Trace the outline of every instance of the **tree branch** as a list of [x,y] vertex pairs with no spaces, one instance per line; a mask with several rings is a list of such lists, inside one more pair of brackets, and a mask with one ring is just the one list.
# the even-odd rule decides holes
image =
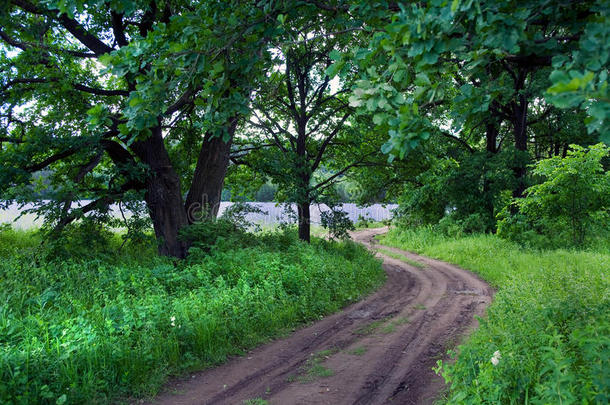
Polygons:
[[98,56],[112,52],[114,49],[86,30],[78,23],[64,14],[63,14],[57,18],[61,25],[83,44]]
[[439,131],[440,134],[460,144],[466,148],[470,153],[474,153],[474,149],[464,140],[456,136],[445,131]]
[[[125,90],[109,90],[90,87],[82,84],[74,83],[69,84],[76,90],[85,92],[96,95],[105,96],[128,96],[129,92]],[[2,91],[4,92],[9,88],[17,84],[51,83],[60,82],[60,79],[56,79],[34,78],[20,78],[18,79],[14,79],[8,82],[3,86]]]
[[65,150],[56,154],[51,156],[39,163],[33,164],[24,168],[25,171],[32,173],[43,169],[55,162],[70,156],[76,153],[81,150],[81,147],[73,147]]
[[51,52],[64,53],[68,54],[72,56],[84,58],[91,58],[97,56],[93,53],[89,53],[80,51],[71,50],[62,48],[55,48],[47,46],[40,44],[18,41],[14,39],[9,36],[4,32],[0,29],[0,38],[9,45],[20,49],[25,50],[32,48],[39,49]]
[[128,46],[128,41],[125,35],[123,20],[123,13],[116,13],[115,11],[111,11],[111,19],[114,36],[119,46]]
[[535,119],[527,122],[527,126],[529,126],[537,123],[547,118],[553,110],[553,108],[549,108],[546,110],[540,115]]
[[378,152],[374,151],[376,152],[371,152],[362,157],[361,159],[346,166],[338,172],[321,182],[314,186],[313,189],[314,190],[327,187],[333,180],[342,175],[350,169],[354,167],[358,166],[363,163],[366,158],[373,155]]
[[351,112],[346,112],[342,118],[339,123],[337,123],[335,127],[331,133],[326,137],[319,149],[318,153],[312,166],[312,171],[315,171],[318,167],[322,159],[324,153],[327,147],[331,141],[343,127],[343,125],[346,120],[351,114]]

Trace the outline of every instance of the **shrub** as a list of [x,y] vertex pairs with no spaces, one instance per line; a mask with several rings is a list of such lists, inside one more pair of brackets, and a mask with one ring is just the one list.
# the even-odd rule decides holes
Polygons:
[[368,216],[366,217],[362,215],[359,215],[358,220],[355,225],[355,227],[360,228],[369,228],[369,227],[374,221]]
[[221,216],[221,218],[233,223],[238,229],[245,231],[251,228],[255,231],[260,231],[260,226],[251,222],[246,218],[250,214],[261,214],[266,215],[267,213],[255,205],[244,202],[235,202],[225,210]]
[[349,235],[348,231],[355,229],[353,222],[349,218],[348,214],[341,210],[331,209],[320,213],[322,227],[328,230],[329,237],[335,239],[349,239]]
[[[543,181],[527,189],[525,198],[515,200],[503,211],[501,220],[498,225],[498,235],[523,243],[540,244],[548,240],[545,247],[566,246],[582,246],[596,236],[607,232],[610,227],[610,172],[605,172],[601,161],[610,154],[610,148],[600,143],[586,148],[576,145],[572,145],[565,158],[557,156],[539,161],[534,167],[533,174],[541,177]],[[536,238],[538,234],[546,238]]]
[[83,259],[90,259],[101,256],[108,257],[112,255],[115,247],[113,243],[114,235],[107,226],[97,221],[88,218],[87,217],[67,225],[60,231],[49,230],[45,231],[43,237],[45,248],[41,253],[45,254],[48,260],[64,260],[71,257]]
[[217,219],[207,219],[193,223],[193,224],[183,228],[180,232],[180,238],[190,244],[189,255],[197,254],[197,259],[200,258],[199,253],[207,254],[216,246],[219,241],[226,239],[231,239],[238,247],[242,242],[247,233],[233,222],[225,218],[219,218]]

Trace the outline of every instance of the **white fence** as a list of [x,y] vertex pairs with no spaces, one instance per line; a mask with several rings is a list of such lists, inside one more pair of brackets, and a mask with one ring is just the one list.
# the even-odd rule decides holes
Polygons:
[[[375,221],[380,221],[388,219],[392,217],[392,210],[396,208],[397,204],[386,204],[388,205],[376,204],[365,207],[360,207],[352,203],[340,204],[342,210],[346,212],[351,220],[355,222],[361,217]],[[256,206],[266,213],[262,214],[249,214],[248,219],[253,222],[268,224],[276,224],[287,220],[288,216],[284,209],[284,206],[271,202],[257,202],[248,204]],[[310,206],[311,222],[315,224],[320,224],[320,213],[329,210],[329,207],[324,204],[315,204]],[[229,206],[234,203],[228,202],[222,202],[219,209],[219,216]],[[296,205],[292,203],[291,208],[296,215]]]
[[[352,221],[356,222],[360,216],[375,221],[381,221],[392,217],[392,210],[396,208],[397,204],[386,204],[388,205],[376,204],[365,207],[360,207],[352,203],[341,204],[341,209],[347,213]],[[5,209],[0,211],[0,223],[10,223],[16,228],[25,229],[40,226],[43,221],[32,214],[26,214],[17,219],[21,211],[32,207],[28,205],[20,209],[18,205],[14,204]],[[273,202],[254,202],[249,203],[261,209],[266,214],[249,214],[248,219],[253,222],[269,225],[277,224],[283,220],[286,222],[287,218],[284,207]],[[311,205],[311,221],[315,224],[320,224],[320,213],[329,209],[326,205],[322,204],[318,205]],[[219,215],[229,206],[233,204],[232,202],[222,202],[219,209]],[[112,210],[115,216],[119,217],[120,213],[117,206],[111,206]],[[296,214],[296,204],[291,207]],[[86,201],[82,201],[81,204],[86,204]]]

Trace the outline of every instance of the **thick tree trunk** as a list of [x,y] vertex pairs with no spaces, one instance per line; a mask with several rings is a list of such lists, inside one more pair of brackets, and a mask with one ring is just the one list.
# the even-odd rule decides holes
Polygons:
[[185,258],[187,251],[187,244],[179,240],[178,236],[179,230],[188,224],[187,220],[187,216],[182,204],[182,200],[180,192],[180,182],[178,177],[171,167],[166,169],[154,170],[147,184],[146,200],[150,213],[158,243],[158,250],[161,255],[174,256],[180,258]]
[[309,202],[297,203],[298,215],[298,231],[299,239],[309,243],[310,241],[310,227],[311,221],[310,210],[310,206]]
[[178,235],[180,229],[188,224],[186,212],[183,205],[179,178],[173,168],[162,138],[160,127],[152,129],[151,135],[147,139],[133,143],[132,148],[141,160],[149,166],[150,173],[146,181],[146,189],[145,200],[147,204],[157,240],[159,254],[181,258],[185,257],[187,252],[187,244],[179,240]]
[[237,119],[233,119],[228,128],[230,139],[225,142],[221,137],[212,137],[209,133],[205,136],[201,150],[198,159],[191,187],[187,196],[185,208],[188,215],[188,222],[192,223],[204,217],[216,218],[220,205],[222,191],[226,174],[230,159],[230,151],[232,140],[237,124]]

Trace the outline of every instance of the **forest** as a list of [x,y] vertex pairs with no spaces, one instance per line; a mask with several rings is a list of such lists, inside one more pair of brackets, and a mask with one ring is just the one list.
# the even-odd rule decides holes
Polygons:
[[[161,403],[173,385],[192,374],[191,392],[218,374],[271,348],[294,342],[292,371],[263,366],[268,386],[251,386],[248,378],[221,384],[220,393],[200,395],[198,403],[412,403],[501,404],[608,404],[610,393],[610,6],[609,0],[474,0],[388,1],[328,0],[4,0],[0,6],[0,210],[19,205],[21,214],[36,214],[41,224],[24,230],[11,222],[0,224],[0,404]],[[361,216],[356,222],[342,210],[342,203],[399,205],[383,224]],[[248,219],[261,210],[250,201],[273,201],[286,213],[273,227]],[[316,344],[297,340],[310,329],[328,337]],[[389,355],[410,336],[423,343]],[[320,329],[333,318],[351,333]],[[455,319],[441,330],[429,318]],[[427,282],[447,292],[423,294]],[[360,368],[362,381],[340,371]],[[384,355],[396,363],[390,371],[382,368]],[[346,381],[360,381],[360,385],[345,393]],[[387,371],[382,383],[366,379]],[[394,291],[391,283],[404,283],[404,292]],[[227,198],[236,203],[220,210]]]

